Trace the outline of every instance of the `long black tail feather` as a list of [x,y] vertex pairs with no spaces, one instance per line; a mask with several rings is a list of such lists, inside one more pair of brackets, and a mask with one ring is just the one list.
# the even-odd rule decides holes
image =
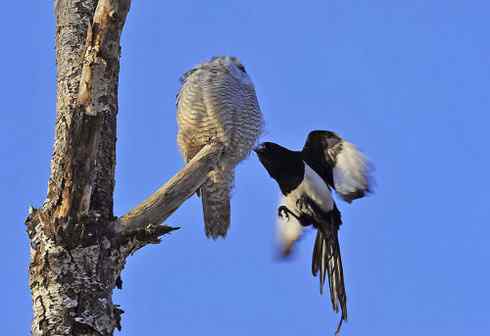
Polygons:
[[339,305],[341,312],[341,318],[337,326],[336,335],[339,331],[344,320],[347,320],[347,302],[340,248],[338,237],[338,232],[341,221],[340,213],[336,207],[332,211],[325,215],[321,220],[316,223],[317,230],[317,234],[314,247],[312,261],[312,272],[315,277],[319,274],[320,282],[320,293],[323,294],[323,289],[327,276],[328,278],[332,307],[335,312],[339,312]]

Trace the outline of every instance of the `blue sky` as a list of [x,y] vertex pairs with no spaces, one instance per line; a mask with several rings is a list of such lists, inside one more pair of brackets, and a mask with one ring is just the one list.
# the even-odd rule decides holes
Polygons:
[[[123,36],[117,157],[116,214],[121,215],[161,185],[183,165],[176,146],[175,98],[179,76],[193,65],[214,55],[229,54],[240,57],[254,80],[267,125],[263,138],[299,149],[311,129],[332,129],[361,147],[376,165],[377,194],[350,205],[338,202],[345,222],[340,231],[350,319],[343,327],[343,335],[443,335],[484,334],[490,332],[490,281],[488,237],[490,233],[488,127],[490,120],[490,84],[489,3],[482,1],[303,1],[299,2],[233,1],[134,1]],[[253,156],[239,166],[232,204],[232,227],[227,240],[214,242],[204,238],[199,199],[191,198],[167,222],[183,228],[159,245],[143,249],[130,259],[123,274],[124,290],[115,292],[114,301],[124,308],[122,335],[150,334],[279,335],[323,335],[333,333],[338,318],[331,310],[328,297],[318,295],[318,280],[310,276],[310,261],[314,235],[304,238],[292,262],[278,262],[274,259],[274,223],[278,189]],[[0,252],[4,257],[0,287],[4,289],[0,311],[3,335],[26,335],[30,329],[31,307],[27,281],[28,243],[23,222],[29,204],[40,205],[45,197],[54,131],[55,103],[54,20],[51,1],[7,2],[3,5],[1,62],[4,74],[0,86],[3,99],[0,116],[0,153],[3,160],[0,171],[4,234]]]

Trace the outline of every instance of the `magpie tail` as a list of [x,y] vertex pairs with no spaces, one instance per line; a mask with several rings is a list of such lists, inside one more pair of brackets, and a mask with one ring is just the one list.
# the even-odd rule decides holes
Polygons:
[[336,330],[336,334],[338,334],[344,320],[347,320],[347,302],[340,248],[338,237],[338,232],[341,221],[340,213],[336,207],[323,217],[320,222],[316,223],[317,229],[317,233],[313,252],[312,263],[312,272],[315,277],[319,274],[320,282],[320,293],[323,294],[323,289],[327,276],[329,285],[332,307],[335,312],[339,312],[339,305],[341,312],[341,317]]

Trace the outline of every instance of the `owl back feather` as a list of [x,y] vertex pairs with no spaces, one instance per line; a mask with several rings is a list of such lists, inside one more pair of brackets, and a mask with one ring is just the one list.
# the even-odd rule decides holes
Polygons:
[[224,144],[224,150],[219,163],[219,167],[210,173],[208,181],[201,187],[200,194],[203,206],[206,235],[213,238],[224,237],[230,224],[230,194],[233,183],[234,169],[236,165],[246,158],[255,144],[262,130],[262,116],[255,92],[254,86],[243,65],[234,57],[225,56],[213,58],[209,61],[198,65],[185,73],[181,78],[182,85],[177,96],[177,120],[179,127],[177,138],[178,145],[186,161],[190,160],[207,144],[214,140],[218,140]]

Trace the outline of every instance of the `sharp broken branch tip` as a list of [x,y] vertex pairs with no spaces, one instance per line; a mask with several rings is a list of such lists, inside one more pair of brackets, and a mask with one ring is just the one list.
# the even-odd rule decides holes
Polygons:
[[173,231],[179,230],[181,227],[177,227],[166,226],[164,227],[168,230],[168,234],[169,233]]

